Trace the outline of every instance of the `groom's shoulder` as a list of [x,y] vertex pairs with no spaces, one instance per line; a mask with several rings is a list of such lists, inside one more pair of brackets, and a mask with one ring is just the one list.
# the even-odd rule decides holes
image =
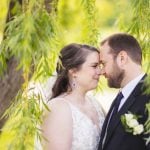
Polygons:
[[141,80],[140,80],[135,88],[133,93],[140,96],[140,95],[145,97],[146,98],[150,98],[150,84],[148,82],[148,76],[146,73]]

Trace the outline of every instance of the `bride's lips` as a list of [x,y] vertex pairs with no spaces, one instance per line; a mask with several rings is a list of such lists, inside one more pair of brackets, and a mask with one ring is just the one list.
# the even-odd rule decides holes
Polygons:
[[93,79],[99,81],[99,78],[95,78]]

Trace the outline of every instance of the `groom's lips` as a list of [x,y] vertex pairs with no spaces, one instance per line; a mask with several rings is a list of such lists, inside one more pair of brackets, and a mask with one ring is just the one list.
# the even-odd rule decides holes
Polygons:
[[108,77],[105,75],[104,76],[107,80]]
[[106,75],[103,76],[107,79],[110,78]]

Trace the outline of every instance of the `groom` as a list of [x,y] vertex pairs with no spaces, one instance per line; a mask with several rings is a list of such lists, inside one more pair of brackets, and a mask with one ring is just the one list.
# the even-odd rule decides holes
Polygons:
[[141,65],[142,59],[142,52],[139,44],[136,39],[132,36],[124,33],[118,33],[120,34],[115,34],[107,38],[101,42],[100,53],[101,64],[103,65],[102,70],[102,74],[107,78],[109,87],[116,88],[120,88],[119,96],[117,96],[113,102],[107,115],[102,129],[101,137],[98,150],[150,150],[150,145],[146,145],[144,140],[145,136],[150,136],[150,135],[145,135],[142,133],[138,135],[134,135],[126,131],[124,126],[121,121],[121,116],[126,113],[130,112],[138,116],[141,116],[138,120],[140,124],[144,124],[147,119],[148,115],[145,110],[145,106],[147,102],[148,103],[150,99],[150,95],[146,95],[143,93],[145,89],[144,90],[143,82],[147,75],[143,73]]

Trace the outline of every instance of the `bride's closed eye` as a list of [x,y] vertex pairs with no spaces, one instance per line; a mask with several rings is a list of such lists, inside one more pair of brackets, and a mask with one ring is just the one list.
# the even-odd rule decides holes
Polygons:
[[95,66],[91,66],[94,68],[95,68],[99,65],[93,65]]
[[95,68],[99,67],[99,63],[97,63],[91,66],[91,67]]

